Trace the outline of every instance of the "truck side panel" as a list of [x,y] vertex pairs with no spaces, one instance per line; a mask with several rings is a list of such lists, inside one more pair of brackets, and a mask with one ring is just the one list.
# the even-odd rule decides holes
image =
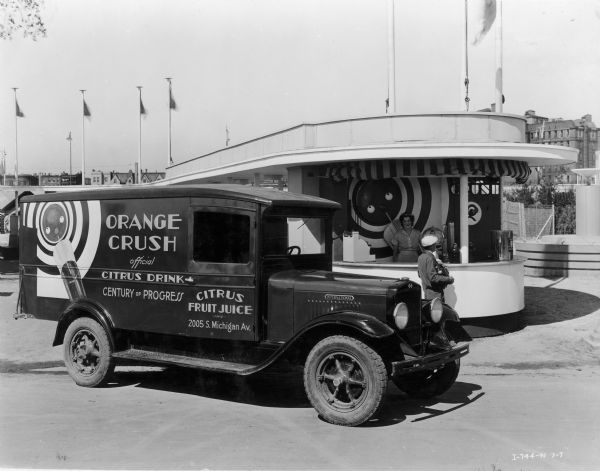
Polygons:
[[141,199],[32,202],[23,204],[20,256],[23,280],[22,310],[39,318],[56,320],[69,304],[79,298],[93,299],[110,313],[116,328],[128,330],[220,339],[255,340],[255,290],[252,276],[224,276],[223,270],[201,276],[190,261],[193,254],[194,236],[194,217],[189,198],[150,198]]

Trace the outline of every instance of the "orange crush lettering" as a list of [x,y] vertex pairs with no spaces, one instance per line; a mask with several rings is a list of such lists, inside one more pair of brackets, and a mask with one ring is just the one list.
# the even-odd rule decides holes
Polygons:
[[146,250],[154,252],[158,251],[171,252],[176,252],[176,236],[163,236],[155,235],[149,236],[137,235],[133,236],[129,235],[113,235],[108,238],[108,245],[111,250],[120,250],[124,251],[131,250],[136,250],[141,251]]
[[105,223],[107,228],[121,230],[127,229],[148,230],[176,230],[180,228],[179,223],[183,220],[179,214],[160,214],[156,215],[143,213],[141,217],[135,214],[131,216],[124,214],[111,214],[106,217]]

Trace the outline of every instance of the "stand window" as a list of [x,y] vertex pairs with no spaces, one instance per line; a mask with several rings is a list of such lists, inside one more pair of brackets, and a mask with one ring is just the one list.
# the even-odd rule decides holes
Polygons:
[[250,234],[250,217],[245,215],[215,212],[194,212],[194,246],[193,259],[198,262],[227,263],[245,264],[249,262]]

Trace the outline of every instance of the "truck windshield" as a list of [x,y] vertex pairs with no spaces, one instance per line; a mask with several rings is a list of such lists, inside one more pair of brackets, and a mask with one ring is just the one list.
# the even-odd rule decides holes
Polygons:
[[264,218],[263,223],[263,254],[267,256],[311,254],[325,254],[326,250],[325,219],[317,217],[299,217],[269,216]]

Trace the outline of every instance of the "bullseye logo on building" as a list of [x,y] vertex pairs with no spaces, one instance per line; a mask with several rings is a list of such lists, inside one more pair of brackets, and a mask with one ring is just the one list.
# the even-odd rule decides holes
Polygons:
[[55,250],[58,244],[69,247],[70,257],[79,269],[82,278],[87,273],[97,252],[100,237],[101,221],[100,202],[96,200],[87,201],[72,201],[23,203],[22,220],[23,226],[36,230],[37,236],[36,256],[40,263],[37,273],[38,296],[58,298],[68,298],[60,273],[60,267],[57,266]]

